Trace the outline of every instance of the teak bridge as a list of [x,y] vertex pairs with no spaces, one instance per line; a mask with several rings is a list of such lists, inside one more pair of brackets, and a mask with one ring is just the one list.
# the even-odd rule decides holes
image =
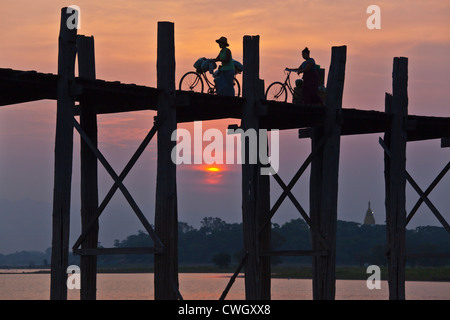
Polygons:
[[[243,36],[243,98],[217,96],[176,90],[175,71],[174,23],[158,22],[157,57],[157,88],[96,80],[93,37],[77,35],[77,29],[69,29],[66,24],[68,18],[67,7],[61,10],[58,63],[58,74],[47,74],[31,71],[0,69],[0,106],[46,99],[57,100],[54,176],[51,282],[50,299],[67,299],[67,270],[68,266],[73,138],[74,127],[81,135],[81,234],[72,248],[74,254],[80,255],[81,281],[81,299],[96,299],[97,254],[154,254],[154,281],[155,299],[182,299],[178,281],[177,238],[178,225],[177,206],[176,166],[171,159],[171,151],[176,145],[171,136],[178,123],[214,119],[241,119],[241,129],[299,129],[299,138],[311,137],[312,151],[287,185],[277,174],[271,175],[284,191],[274,205],[270,207],[270,176],[260,174],[262,163],[250,164],[246,160],[242,166],[242,211],[244,244],[244,256],[220,298],[224,299],[240,271],[245,269],[245,299],[271,299],[271,280],[270,257],[278,255],[305,255],[313,257],[313,299],[335,299],[335,269],[338,181],[340,136],[383,132],[380,144],[384,150],[385,172],[387,245],[389,299],[405,299],[405,227],[423,201],[450,234],[450,226],[429,199],[429,194],[450,168],[450,161],[425,191],[421,189],[406,170],[406,146],[408,141],[442,139],[441,147],[450,147],[450,117],[408,116],[407,75],[407,57],[394,58],[392,94],[385,94],[385,112],[359,110],[342,108],[347,46],[333,47],[326,87],[327,91],[325,107],[309,106],[264,100],[264,81],[259,78],[259,36]],[[140,110],[156,110],[157,114],[152,128],[121,173],[116,173],[97,147],[97,115]],[[122,192],[154,242],[154,247],[142,248],[98,248],[98,219],[117,189]],[[157,135],[157,169],[154,229],[122,182],[156,133]],[[312,250],[276,251],[271,249],[271,219],[281,204],[288,196],[311,229]],[[310,211],[308,215],[290,190],[310,165]],[[98,196],[98,161],[102,164],[114,180],[114,184],[100,204]],[[405,205],[405,190],[407,180],[421,197],[412,212],[407,215]],[[79,76],[75,78],[75,62],[77,55]],[[448,252],[439,256],[450,256]]]

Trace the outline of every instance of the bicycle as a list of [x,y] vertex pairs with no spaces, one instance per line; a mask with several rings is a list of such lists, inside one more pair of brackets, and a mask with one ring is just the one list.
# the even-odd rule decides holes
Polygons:
[[[194,92],[203,93],[204,91],[204,82],[208,86],[207,93],[210,94],[216,94],[216,89],[215,82],[210,80],[207,75],[207,72],[203,72],[200,70],[195,71],[190,71],[183,75],[180,81],[179,85],[179,89],[185,91],[190,91]],[[235,76],[234,79],[233,84],[235,88],[235,96],[239,97],[241,92],[241,87],[239,82]],[[239,71],[236,73],[240,73]]]
[[287,102],[287,91],[289,90],[293,97],[295,97],[294,93],[294,89],[291,84],[290,79],[290,75],[292,71],[288,69],[284,71],[287,75],[285,80],[284,83],[280,82],[277,81],[270,84],[265,93],[265,96],[266,100],[272,100],[276,101]]

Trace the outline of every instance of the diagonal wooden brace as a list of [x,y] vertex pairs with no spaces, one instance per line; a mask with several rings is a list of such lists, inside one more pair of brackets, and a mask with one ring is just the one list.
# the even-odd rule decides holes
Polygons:
[[241,270],[244,266],[245,259],[246,259],[248,254],[246,253],[242,258],[237,268],[232,276],[229,281],[226,287],[220,297],[219,300],[225,300],[226,297],[228,293],[235,281]]

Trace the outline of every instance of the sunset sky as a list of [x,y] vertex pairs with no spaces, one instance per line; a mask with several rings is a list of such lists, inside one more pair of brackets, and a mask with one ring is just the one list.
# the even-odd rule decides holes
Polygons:
[[[332,45],[348,45],[343,107],[384,111],[384,92],[392,92],[392,57],[403,56],[409,58],[409,114],[450,117],[449,93],[450,81],[450,1],[435,1],[285,0],[234,0],[226,1],[206,0],[52,1],[48,0],[32,1],[17,0],[2,2],[0,13],[0,67],[51,73],[57,73],[57,53],[60,13],[62,6],[76,5],[81,8],[81,28],[77,33],[95,37],[96,71],[99,79],[156,86],[156,40],[158,20],[175,22],[176,68],[177,83],[185,72],[193,70],[193,64],[199,57],[216,57],[219,49],[215,39],[226,35],[235,60],[242,61],[242,40],[244,35],[260,35],[260,76],[267,84],[284,80],[284,67],[298,67],[301,62],[301,50],[307,46],[316,62],[328,71]],[[0,107],[0,254],[23,249],[41,251],[50,246],[51,214],[56,105],[55,100]],[[360,136],[342,137],[341,145],[338,219],[362,222],[369,200],[377,223],[384,223],[384,198],[383,153],[378,143],[379,134]],[[201,217],[216,216],[228,222],[241,222],[240,165],[222,165],[210,171],[206,165],[180,165],[178,169],[178,197],[179,219],[198,227]],[[152,125],[154,111],[99,116],[99,147],[117,173],[121,171]],[[407,169],[424,191],[449,160],[450,149],[441,149],[439,140],[408,143]],[[124,183],[152,223],[153,221],[156,168],[156,140],[152,142]],[[119,191],[101,218],[100,241],[109,247],[113,241],[143,229]],[[310,152],[310,139],[299,140],[296,129],[280,133],[280,177],[287,183]],[[79,137],[75,133],[71,238],[79,236]],[[449,173],[429,197],[449,221],[450,198],[448,194],[450,179]],[[369,30],[366,26],[367,6],[377,4],[381,10],[381,30]],[[420,225],[438,225],[438,221],[423,204],[408,228]],[[294,189],[302,206],[308,211],[309,176],[307,172]],[[287,198],[273,221],[281,223],[300,216]],[[105,171],[100,167],[100,202],[113,183]],[[239,124],[238,120],[227,119],[203,124],[203,128],[217,128],[223,130],[230,124]],[[418,197],[408,185],[407,194],[407,209],[411,209]],[[272,205],[282,191],[272,179]],[[193,124],[178,126],[191,129]]]

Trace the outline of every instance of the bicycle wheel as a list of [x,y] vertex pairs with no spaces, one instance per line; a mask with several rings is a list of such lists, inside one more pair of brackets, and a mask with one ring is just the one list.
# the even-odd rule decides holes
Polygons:
[[287,92],[285,86],[280,82],[274,82],[268,87],[265,94],[266,100],[271,100],[275,101],[286,102],[287,100]]
[[185,91],[191,91],[201,93],[203,93],[204,87],[203,81],[201,78],[200,74],[196,73],[197,72],[190,71],[185,74],[181,79],[179,85],[179,89]]
[[241,91],[240,83],[239,82],[236,77],[234,77],[234,81],[233,84],[235,91],[235,95],[236,97],[240,97]]

